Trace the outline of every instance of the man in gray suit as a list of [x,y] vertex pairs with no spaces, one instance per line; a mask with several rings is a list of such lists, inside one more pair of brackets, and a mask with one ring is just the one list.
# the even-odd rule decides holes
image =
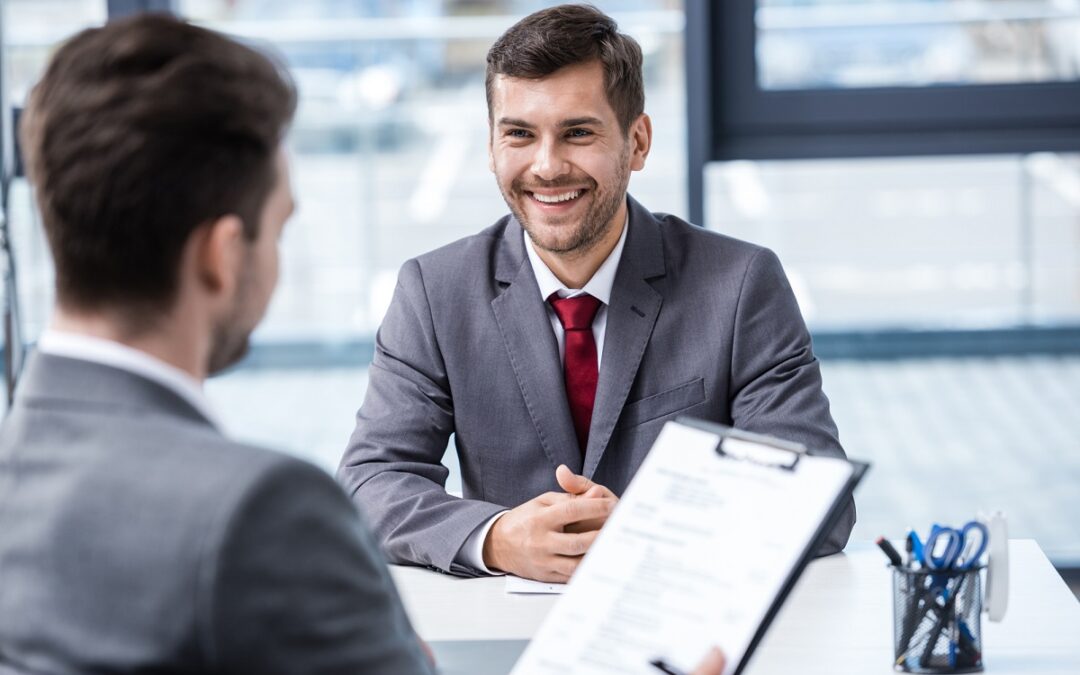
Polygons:
[[225,439],[201,391],[202,379],[243,355],[249,334],[263,315],[277,278],[279,236],[293,206],[281,140],[296,105],[292,86],[268,58],[216,34],[166,17],[143,17],[80,33],[59,50],[33,93],[22,129],[28,164],[55,262],[57,304],[51,325],[28,365],[0,434],[0,673],[171,672],[258,673],[427,673],[432,671],[400,603],[376,543],[333,478],[308,463]]
[[[590,6],[566,5],[539,11],[511,27],[488,52],[487,91],[490,128],[490,165],[511,213],[482,232],[405,263],[378,338],[367,391],[338,478],[370,517],[383,548],[392,559],[465,575],[503,571],[543,580],[564,581],[569,578],[666,422],[683,413],[799,442],[820,453],[843,456],[808,333],[777,257],[766,249],[697,228],[671,215],[653,214],[626,194],[630,173],[644,168],[652,138],[651,120],[644,113],[641,49],[607,17]],[[453,433],[460,460],[464,498],[445,493],[446,469],[439,463]],[[851,503],[820,554],[836,552],[844,547],[856,516]]]

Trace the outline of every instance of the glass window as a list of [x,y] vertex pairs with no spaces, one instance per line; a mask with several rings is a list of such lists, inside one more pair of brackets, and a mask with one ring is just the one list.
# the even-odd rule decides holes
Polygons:
[[783,261],[811,329],[821,331],[903,329],[970,329],[1025,325],[1080,325],[1080,155],[1048,153],[1025,156],[936,157],[931,158],[731,162],[711,164],[707,174],[707,226],[775,249]]
[[[56,45],[84,28],[103,24],[107,17],[107,3],[103,0],[7,0],[2,5],[7,68],[4,80],[8,100],[15,108],[21,108],[31,87],[40,77]],[[21,178],[13,181],[9,195],[10,234],[17,263],[19,301],[24,339],[34,341],[47,323],[52,304],[53,288],[52,263],[27,182]]]
[[889,87],[907,87],[943,84],[1009,84],[1072,81],[1080,76],[1080,3],[1075,0],[1021,0],[1013,2],[970,2],[959,0],[758,0],[756,14],[758,72],[759,86],[770,90]]
[[107,17],[107,5],[105,0],[7,0],[3,3],[5,25],[4,38],[7,48],[8,72],[4,75],[11,78],[8,93],[15,105],[21,105],[29,88],[39,77],[48,58],[57,44],[83,28],[104,23]]

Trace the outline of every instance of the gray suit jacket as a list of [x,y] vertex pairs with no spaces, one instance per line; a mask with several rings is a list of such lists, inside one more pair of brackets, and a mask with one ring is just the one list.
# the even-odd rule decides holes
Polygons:
[[[665,422],[684,414],[800,442],[822,453],[843,456],[808,333],[780,263],[771,251],[687,224],[673,216],[651,213],[630,198],[629,232],[613,286],[588,447],[580,453],[566,398],[556,339],[524,247],[521,225],[509,215],[487,230],[405,263],[378,337],[368,389],[337,477],[368,515],[387,555],[395,561],[426,565],[456,573],[473,573],[453,560],[470,533],[492,515],[558,487],[553,472],[560,462],[622,494]],[[447,469],[439,463],[453,433],[462,470],[463,500],[444,492]],[[856,516],[851,503],[821,553],[836,552],[845,545]]]
[[320,470],[297,459],[228,441],[175,392],[134,374],[90,362],[37,354],[28,366],[0,433],[0,673],[304,673],[425,673],[429,671],[376,545],[338,485]]

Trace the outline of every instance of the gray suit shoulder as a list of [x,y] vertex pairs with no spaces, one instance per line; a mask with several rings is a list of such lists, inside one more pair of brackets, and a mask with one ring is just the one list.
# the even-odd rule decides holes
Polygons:
[[235,445],[234,456],[248,455],[257,461],[244,488],[237,491],[236,505],[224,511],[229,520],[213,553],[213,571],[204,575],[207,639],[212,662],[224,671],[273,673],[360,672],[378,674],[428,674],[428,668],[375,541],[346,495],[330,475],[305,461],[248,446]]
[[188,468],[183,480],[158,495],[157,504],[186,500],[187,508],[201,512],[186,543],[194,549],[195,618],[198,642],[209,666],[219,672],[306,673],[354,672],[408,674],[429,672],[376,543],[353,504],[329,474],[308,462],[280,452],[224,438],[213,429],[179,422],[167,426],[156,420],[154,426],[168,438],[170,461],[182,455]]
[[184,481],[168,481],[163,485],[155,486],[156,490],[176,490],[175,499],[196,499],[208,506],[215,504],[226,510],[234,509],[249,491],[282,472],[298,476],[323,476],[334,485],[332,480],[326,473],[307,462],[279,451],[237,441],[226,437],[213,428],[162,416],[158,419],[147,420],[149,434],[151,428],[160,445],[154,458],[147,457],[147,461],[159,462],[165,465],[177,464],[178,476],[184,476]]
[[505,215],[493,224],[477,233],[467,236],[425,253],[410,260],[406,264],[414,263],[422,270],[425,280],[431,277],[438,278],[444,275],[460,276],[463,262],[467,261],[471,265],[488,265],[493,268],[495,256],[503,237],[511,216]]
[[659,226],[669,260],[677,266],[689,255],[702,256],[730,264],[745,266],[757,256],[762,255],[775,258],[775,254],[768,248],[690,223],[676,216],[661,212],[653,212],[653,216]]

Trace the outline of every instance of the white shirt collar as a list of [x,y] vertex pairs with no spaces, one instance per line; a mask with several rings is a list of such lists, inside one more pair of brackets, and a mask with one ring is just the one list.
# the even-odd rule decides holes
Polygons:
[[38,340],[37,349],[40,353],[82,360],[122,369],[153,381],[171,390],[190,404],[216,427],[222,428],[217,417],[204,393],[200,382],[188,373],[144,352],[113,341],[76,333],[47,329]]
[[614,248],[584,287],[580,289],[568,289],[552,272],[536,251],[532,241],[523,229],[526,250],[543,299],[546,301],[553,293],[558,293],[560,297],[572,297],[583,294],[588,294],[600,300],[604,306],[610,305],[610,298],[618,266],[626,240],[629,227],[629,208],[621,236]]

